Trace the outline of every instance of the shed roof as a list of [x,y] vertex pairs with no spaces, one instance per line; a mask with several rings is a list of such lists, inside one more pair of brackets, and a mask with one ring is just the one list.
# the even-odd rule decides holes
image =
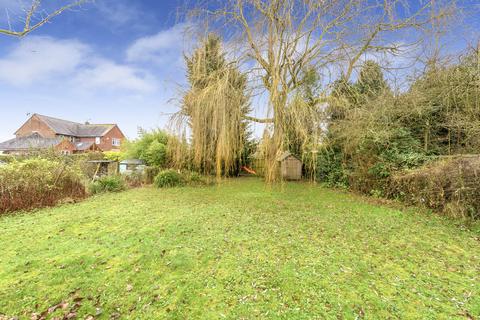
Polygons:
[[114,163],[117,161],[111,160],[89,160],[91,161],[87,161],[87,163],[97,163],[95,164],[102,163],[108,164],[110,163]]
[[81,151],[89,150],[94,144],[94,142],[80,142],[75,144],[76,150]]
[[278,158],[277,156],[277,161],[283,161],[289,157],[291,156],[300,161],[297,156],[296,156],[290,152],[288,151],[283,152]]
[[135,165],[144,165],[145,163],[145,161],[138,159],[128,159],[121,161],[120,164]]

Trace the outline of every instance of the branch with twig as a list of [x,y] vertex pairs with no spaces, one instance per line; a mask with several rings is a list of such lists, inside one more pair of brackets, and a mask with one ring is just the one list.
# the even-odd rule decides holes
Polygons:
[[41,0],[32,0],[32,2],[28,9],[25,9],[25,14],[23,26],[20,30],[14,30],[11,23],[10,18],[7,11],[9,28],[7,29],[0,29],[0,34],[17,37],[22,37],[39,28],[47,23],[57,16],[68,10],[70,10],[81,5],[85,3],[90,0],[77,0],[67,5],[61,7],[57,9],[50,13],[41,12]]

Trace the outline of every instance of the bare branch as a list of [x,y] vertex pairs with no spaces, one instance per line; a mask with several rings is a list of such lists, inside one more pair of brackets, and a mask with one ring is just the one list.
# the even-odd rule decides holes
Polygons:
[[242,117],[246,120],[247,120],[259,123],[274,123],[274,119],[272,118],[265,118],[263,119],[250,116],[246,116]]
[[32,3],[28,10],[26,10],[23,27],[22,30],[12,30],[10,23],[10,19],[8,19],[9,25],[9,29],[0,29],[0,33],[9,36],[22,37],[37,29],[50,21],[55,17],[61,14],[65,11],[72,9],[81,5],[89,1],[90,0],[77,0],[67,5],[61,7],[50,13],[45,16],[40,16],[37,22],[33,22],[38,14],[41,6],[41,0],[32,0]]
[[[250,74],[258,79],[249,82],[263,85],[259,88],[251,89],[264,91],[268,98],[268,114],[273,117],[269,119],[244,118],[253,121],[269,124],[270,145],[265,152],[270,163],[266,165],[268,171],[266,180],[274,180],[278,154],[284,151],[286,134],[293,126],[305,126],[296,131],[301,133],[303,143],[313,150],[320,139],[312,136],[312,132],[319,134],[320,130],[306,130],[313,123],[314,113],[319,103],[327,97],[330,84],[342,76],[349,81],[363,56],[373,53],[394,54],[397,47],[395,40],[409,41],[417,44],[434,22],[440,21],[453,13],[454,2],[445,0],[424,0],[420,7],[411,7],[405,0],[384,0],[380,1],[358,0],[331,0],[327,1],[299,0],[224,0],[219,2],[224,9],[205,12],[207,18],[212,17],[215,21],[208,25],[224,29],[228,27],[229,35],[236,32],[237,42],[243,44],[245,51],[239,61],[244,61],[246,69],[259,68],[258,72]],[[323,90],[318,101],[314,96],[309,103],[302,102],[299,96],[305,83],[305,72],[312,68],[320,75],[329,74],[330,79],[322,79]],[[235,42],[232,37],[226,41]],[[403,47],[408,47],[411,43],[406,43]],[[408,37],[401,33],[408,32]],[[226,20],[228,26],[223,25]]]

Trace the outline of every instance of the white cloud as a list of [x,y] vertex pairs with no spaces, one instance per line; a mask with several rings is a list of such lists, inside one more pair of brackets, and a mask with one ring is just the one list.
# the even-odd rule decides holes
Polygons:
[[153,91],[156,87],[156,82],[151,75],[139,69],[124,65],[117,64],[107,60],[98,60],[93,67],[80,71],[78,75],[76,76],[75,81],[79,86],[87,89],[94,88],[99,88],[129,90],[143,92],[148,92]]
[[185,41],[184,40],[184,35],[187,25],[182,23],[160,32],[154,35],[141,38],[135,41],[127,50],[127,60],[131,62],[153,62],[158,64],[175,63],[182,61],[182,53]]
[[96,7],[104,19],[110,23],[116,26],[131,25],[132,22],[141,20],[142,13],[139,10],[132,2],[128,2],[121,0],[101,0],[94,3]]
[[4,58],[0,60],[0,80],[6,82],[16,85],[27,85],[56,76],[65,75],[74,71],[85,59],[88,53],[88,47],[78,41],[72,40],[57,40],[47,37],[30,37],[27,39],[23,40]]
[[60,83],[64,86],[69,84],[76,87],[92,89],[127,90],[132,91],[145,92],[153,90],[156,84],[153,78],[149,73],[128,65],[119,64],[96,55],[88,45],[76,40],[60,40],[49,37],[41,37],[31,36],[22,40],[14,47],[10,51],[5,57],[0,59],[0,81],[15,86],[26,87],[38,84],[53,83]]

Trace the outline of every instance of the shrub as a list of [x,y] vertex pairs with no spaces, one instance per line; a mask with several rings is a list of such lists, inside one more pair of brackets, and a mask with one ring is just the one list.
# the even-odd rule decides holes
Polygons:
[[90,185],[89,190],[91,194],[95,194],[107,192],[118,192],[122,191],[126,189],[126,185],[124,180],[123,180],[121,176],[105,176],[98,179],[91,184]]
[[82,181],[82,176],[80,171],[76,165],[57,160],[37,159],[30,159],[18,162],[15,161],[9,164],[0,167],[0,213],[10,212],[18,210],[29,210],[42,207],[53,206],[60,201],[68,199],[81,199],[86,196],[85,187]]
[[337,151],[324,149],[319,152],[317,156],[317,168],[316,172],[317,176],[317,181],[325,183],[328,187],[333,187],[348,188],[348,176],[347,171],[343,164],[341,159],[342,157],[341,153]]
[[183,174],[185,182],[189,185],[196,186],[209,184],[209,183],[208,179],[204,176],[194,171],[190,171]]
[[159,188],[172,187],[181,186],[185,184],[185,180],[183,176],[181,174],[174,170],[163,170],[156,176],[154,182],[155,186]]
[[14,157],[10,155],[6,155],[0,154],[0,163],[10,163],[14,161],[15,159]]
[[140,172],[133,172],[131,173],[123,176],[125,182],[128,186],[129,187],[133,188],[137,187],[141,187],[145,182],[146,178],[145,174],[143,174]]
[[150,165],[161,167],[164,167],[166,163],[167,154],[167,150],[166,145],[156,140],[154,140],[149,146],[146,151],[144,157],[143,157],[146,162]]
[[149,166],[154,166],[165,167],[168,161],[167,152],[167,145],[170,138],[168,134],[161,130],[146,131],[142,129],[140,133],[140,138],[136,140],[126,142],[124,147],[125,151],[125,157],[135,159],[141,159],[146,161]]
[[125,152],[119,151],[105,151],[107,152],[103,152],[104,158],[107,160],[111,160],[119,162],[128,158]]
[[160,168],[158,167],[146,167],[145,170],[145,182],[148,184],[153,184],[156,177],[159,173],[160,172]]
[[89,161],[98,160],[104,160],[104,156],[103,153],[98,152],[94,152],[90,153],[86,153],[69,155],[67,159],[78,164],[83,175],[88,178],[91,179],[93,178],[97,170],[97,165],[95,164],[89,163]]
[[480,219],[480,156],[473,157],[461,157],[438,161],[418,169],[394,176],[391,181],[390,196],[398,198],[408,203],[425,206],[444,213],[449,216]]

